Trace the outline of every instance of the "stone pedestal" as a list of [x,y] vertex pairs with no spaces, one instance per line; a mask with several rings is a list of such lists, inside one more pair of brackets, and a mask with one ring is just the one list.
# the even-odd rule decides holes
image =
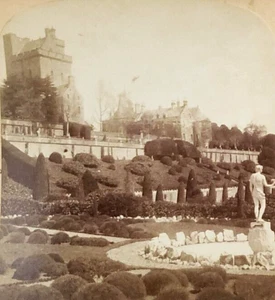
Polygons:
[[248,235],[248,242],[250,246],[254,253],[265,252],[267,251],[270,252],[274,250],[274,233],[271,229],[270,224],[270,222],[255,222],[251,223]]

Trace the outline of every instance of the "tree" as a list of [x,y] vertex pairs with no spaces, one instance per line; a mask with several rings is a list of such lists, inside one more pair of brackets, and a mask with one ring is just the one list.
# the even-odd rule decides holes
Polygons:
[[179,184],[178,190],[177,201],[178,204],[182,205],[184,204],[186,199],[185,198],[185,186],[183,181],[182,180]]
[[135,189],[134,188],[134,184],[131,172],[128,170],[126,171],[125,184],[125,192],[130,194],[134,194]]
[[243,135],[243,134],[240,129],[239,130],[237,126],[233,126],[230,130],[229,140],[231,148],[236,149],[238,149],[242,139]]
[[156,198],[156,202],[159,201],[164,201],[163,193],[163,189],[161,184],[157,187]]
[[253,204],[253,199],[250,189],[249,185],[250,185],[248,181],[245,186],[245,202],[249,204]]
[[222,199],[222,203],[224,204],[228,199],[228,184],[226,181],[223,186]]
[[237,215],[239,218],[243,218],[245,217],[244,208],[244,201],[245,197],[244,190],[244,186],[243,179],[241,178],[239,178],[237,194]]
[[250,148],[254,149],[258,149],[261,138],[266,135],[267,131],[265,126],[263,125],[258,125],[254,123],[251,122],[245,127],[244,132],[245,133],[250,137]]
[[152,201],[153,195],[152,190],[152,186],[151,173],[149,172],[147,172],[144,177],[143,184],[143,191],[142,195],[143,197],[147,197],[150,201]]
[[97,181],[89,170],[86,170],[82,177],[83,187],[84,191],[84,195],[85,197],[90,193],[95,191],[99,189]]
[[33,199],[38,200],[45,198],[49,193],[49,176],[45,158],[43,154],[41,153],[40,153],[37,159],[35,167],[34,176]]
[[193,169],[191,169],[189,173],[188,180],[187,179],[186,196],[187,201],[188,199],[193,197],[197,190],[197,182],[196,175]]
[[214,183],[215,182],[211,182],[209,189],[208,201],[209,203],[214,204],[216,203],[216,187]]
[[273,134],[267,134],[261,141],[262,145],[262,149],[258,157],[258,162],[264,166],[275,168],[275,135]]

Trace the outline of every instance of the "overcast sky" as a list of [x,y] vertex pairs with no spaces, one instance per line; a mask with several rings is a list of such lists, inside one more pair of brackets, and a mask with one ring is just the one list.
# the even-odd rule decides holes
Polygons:
[[[86,120],[91,121],[94,111],[97,85],[100,80],[104,81],[116,95],[125,89],[133,101],[143,103],[149,108],[160,106],[170,106],[171,101],[187,100],[190,106],[200,106],[202,112],[214,122],[231,126],[236,124],[241,128],[251,121],[266,125],[269,132],[275,132],[275,114],[273,109],[275,101],[275,38],[264,22],[254,14],[246,10],[216,0],[114,0],[66,0],[37,6],[17,15],[4,27],[2,34],[13,32],[22,37],[38,38],[43,37],[45,27],[54,27],[58,38],[65,40],[66,53],[73,56],[73,74],[78,88],[84,98]],[[5,78],[2,37],[0,47],[0,79]],[[140,76],[133,84],[131,81],[134,76]]]

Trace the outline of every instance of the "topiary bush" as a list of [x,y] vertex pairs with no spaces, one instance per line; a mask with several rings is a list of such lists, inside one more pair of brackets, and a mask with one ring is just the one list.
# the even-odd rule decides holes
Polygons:
[[169,169],[168,174],[169,174],[173,176],[177,175],[176,167],[174,166],[173,166]]
[[152,161],[150,157],[145,155],[139,155],[135,156],[132,160],[132,162],[146,162],[151,163]]
[[51,240],[51,244],[59,244],[66,243],[70,242],[70,238],[68,234],[64,232],[60,232],[56,233],[56,234],[52,236]]
[[16,259],[15,259],[11,265],[12,270],[13,269],[17,269],[23,261],[24,259],[24,257],[20,257]]
[[99,187],[97,181],[90,171],[88,170],[83,174],[82,178],[84,193],[85,197],[89,194],[99,189]]
[[74,197],[77,195],[79,184],[79,179],[75,176],[66,177],[68,176],[61,178],[56,182],[56,186],[64,189],[70,194]]
[[263,169],[263,173],[269,175],[274,175],[275,171],[275,169],[267,166],[264,166]]
[[211,204],[215,204],[216,202],[216,187],[214,183],[212,181],[209,188],[208,202]]
[[45,272],[47,276],[52,277],[57,277],[68,274],[68,272],[67,265],[63,263],[59,263],[55,262],[50,264],[45,268],[44,272]]
[[219,266],[206,266],[201,269],[200,270],[201,275],[203,273],[210,272],[214,272],[220,275],[224,282],[226,283],[227,281],[227,274],[225,269]]
[[8,268],[8,267],[4,259],[0,256],[0,273],[1,275],[5,273]]
[[83,164],[77,161],[71,161],[63,164],[62,170],[65,172],[78,176],[84,174],[84,173],[86,170],[86,169],[83,165]]
[[57,290],[40,284],[35,284],[37,285],[32,285],[23,289],[19,296],[17,300],[62,300],[64,299],[61,293]]
[[89,262],[87,259],[81,257],[70,260],[69,263],[68,261],[67,267],[70,274],[79,276],[85,280],[89,282],[94,282],[94,280],[92,274],[90,273]]
[[115,163],[115,160],[112,155],[104,155],[101,159],[103,162],[113,164]]
[[116,300],[127,300],[127,297],[117,288],[107,283],[91,283],[84,286],[80,287],[77,292],[73,295],[72,300],[111,300],[109,299]]
[[7,226],[2,224],[0,225],[0,229],[5,237],[6,236],[7,236],[9,232]]
[[143,230],[135,230],[130,232],[130,238],[133,239],[153,239],[151,238],[155,237],[153,233],[147,232]]
[[128,171],[128,170],[133,174],[140,176],[143,176],[150,171],[150,167],[145,163],[141,162],[131,162],[125,166],[125,170]]
[[218,162],[217,165],[219,168],[224,169],[230,171],[232,170],[232,164],[227,162]]
[[87,238],[75,236],[76,237],[71,238],[70,245],[86,246],[95,247],[105,247],[109,245],[109,241],[103,238]]
[[85,233],[92,234],[96,234],[100,231],[99,230],[98,226],[94,223],[88,223],[90,224],[85,224],[83,228],[83,232]]
[[168,166],[172,166],[173,161],[172,161],[171,157],[167,156],[163,156],[160,161],[162,162],[160,163],[164,163],[163,164]]
[[25,241],[25,234],[22,232],[11,232],[7,237],[7,238],[6,242],[9,243],[24,243]]
[[125,224],[121,222],[113,221],[105,221],[99,228],[100,232],[104,234],[104,235],[111,236],[121,237],[128,238],[129,236],[129,232]]
[[63,159],[61,154],[57,152],[53,152],[49,157],[49,161],[50,161],[57,164],[61,164],[63,163]]
[[107,283],[116,287],[128,298],[131,299],[143,299],[146,295],[146,288],[142,280],[138,276],[125,271],[118,271],[120,272],[116,272],[109,275],[104,279],[104,283]]
[[166,300],[170,299],[177,300],[188,300],[189,298],[189,294],[186,288],[176,285],[170,285],[162,289],[155,299],[156,300]]
[[34,280],[39,278],[40,274],[38,267],[30,261],[24,261],[24,259],[18,267],[17,267],[15,272],[12,278],[14,279],[21,280]]
[[196,163],[195,159],[188,157],[184,157],[186,158],[181,158],[179,161],[179,165],[183,167],[186,167],[187,165],[194,166],[196,165]]
[[37,159],[34,172],[34,176],[33,195],[33,199],[35,200],[39,200],[44,198],[48,196],[49,192],[49,176],[45,158],[43,154],[41,153],[40,153]]
[[77,161],[84,165],[85,167],[92,168],[98,168],[100,165],[100,160],[95,157],[94,155],[86,153],[79,153],[74,156],[73,161]]
[[40,232],[32,232],[27,241],[27,243],[34,244],[46,244],[48,240],[48,237],[44,234]]
[[185,186],[183,181],[182,180],[179,184],[177,198],[177,204],[182,205],[184,204],[186,200],[185,193]]
[[97,177],[98,182],[108,187],[117,187],[119,184],[119,180],[115,177],[109,176],[105,176],[101,175]]
[[213,287],[224,288],[225,284],[222,278],[218,273],[209,271],[210,272],[204,272],[198,275],[197,279],[194,285],[194,286],[196,290],[200,290],[207,287]]
[[256,172],[255,171],[255,167],[256,165],[254,161],[249,160],[246,160],[242,161],[241,165],[244,167],[245,171],[252,173]]
[[151,271],[142,277],[142,279],[146,287],[147,294],[150,295],[154,296],[158,294],[162,289],[171,284],[181,286],[181,284],[177,277],[170,272],[165,270],[151,270]]
[[29,226],[35,226],[39,225],[40,221],[39,216],[37,215],[30,215],[25,217],[26,223]]
[[211,288],[206,288],[202,290],[203,291],[199,293],[196,299],[197,300],[243,300],[243,298],[240,298],[229,292],[221,288],[217,288],[213,287]]
[[71,300],[74,293],[80,288],[87,284],[87,281],[80,277],[80,276],[69,274],[68,274],[55,279],[54,281],[51,285],[51,287],[52,287],[59,291],[63,296],[64,300]]
[[152,200],[153,195],[152,188],[152,184],[151,173],[149,172],[147,173],[146,173],[144,177],[143,184],[142,196],[148,198],[151,202]]
[[2,285],[4,286],[0,286],[0,290],[1,300],[18,300],[19,295],[21,294],[24,289],[26,289],[26,287],[21,285],[14,285],[13,284],[12,289],[10,285]]
[[6,160],[2,157],[2,185],[5,186],[3,185],[7,184],[8,178],[8,169]]
[[116,170],[116,166],[113,164],[112,164],[109,166],[108,167],[109,170],[114,170],[112,171]]
[[168,270],[175,276],[176,276],[179,281],[183,287],[188,287],[189,283],[189,281],[187,275],[181,270],[175,269],[177,270]]
[[157,190],[156,194],[156,198],[155,201],[164,201],[163,190],[161,183],[160,186],[159,184]]

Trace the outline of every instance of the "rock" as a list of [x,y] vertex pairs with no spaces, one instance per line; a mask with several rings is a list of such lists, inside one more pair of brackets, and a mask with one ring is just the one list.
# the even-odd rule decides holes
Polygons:
[[182,251],[180,256],[180,260],[182,261],[186,261],[188,263],[195,263],[196,261],[196,259],[194,255],[188,254],[183,251]]
[[198,235],[198,241],[200,244],[205,243],[205,233],[204,232],[200,232]]
[[270,251],[270,252],[274,250],[274,233],[272,230],[266,229],[262,227],[255,227],[251,229],[249,229],[248,238],[248,242],[250,246],[254,253]]
[[222,232],[219,232],[216,236],[216,241],[219,242],[223,242],[224,241],[224,237]]
[[191,232],[190,236],[192,243],[193,244],[197,244],[198,242],[198,232],[196,231],[192,232]]
[[167,254],[167,248],[163,247],[164,248],[158,248],[157,250],[157,254],[159,255],[156,255],[160,258],[166,258]]
[[179,242],[173,239],[172,238],[171,243],[172,247],[180,247],[181,245]]
[[187,236],[186,239],[185,243],[186,241],[186,245],[192,245],[193,243],[190,238],[191,237]]
[[146,254],[150,253],[150,246],[148,245],[146,245],[144,249],[144,254]]
[[230,265],[232,266],[234,262],[234,258],[233,255],[229,254],[224,254],[226,255],[221,255],[220,258],[220,264],[223,265]]
[[186,239],[185,234],[182,232],[177,232],[176,235],[176,240],[179,244],[183,246],[184,244],[185,246]]
[[169,236],[165,233],[161,233],[160,232],[159,237],[158,239],[160,243],[166,247],[167,247],[171,246],[171,242]]
[[167,249],[167,253],[166,254],[167,258],[171,259],[173,257],[174,249],[175,248],[169,247]]
[[172,260],[174,261],[175,260],[179,259],[181,255],[182,250],[177,248],[169,248],[169,250],[167,252],[167,257]]
[[247,241],[247,235],[246,235],[242,233],[238,234],[236,236],[236,241],[238,242],[242,242]]
[[230,242],[235,240],[234,234],[233,230],[224,229],[223,232],[224,241],[226,242]]
[[235,255],[234,258],[234,265],[239,266],[247,265],[251,265],[251,258],[250,256],[242,255]]
[[205,233],[206,238],[206,242],[210,242],[211,243],[215,242],[216,238],[216,235],[214,231],[212,230],[207,230]]

